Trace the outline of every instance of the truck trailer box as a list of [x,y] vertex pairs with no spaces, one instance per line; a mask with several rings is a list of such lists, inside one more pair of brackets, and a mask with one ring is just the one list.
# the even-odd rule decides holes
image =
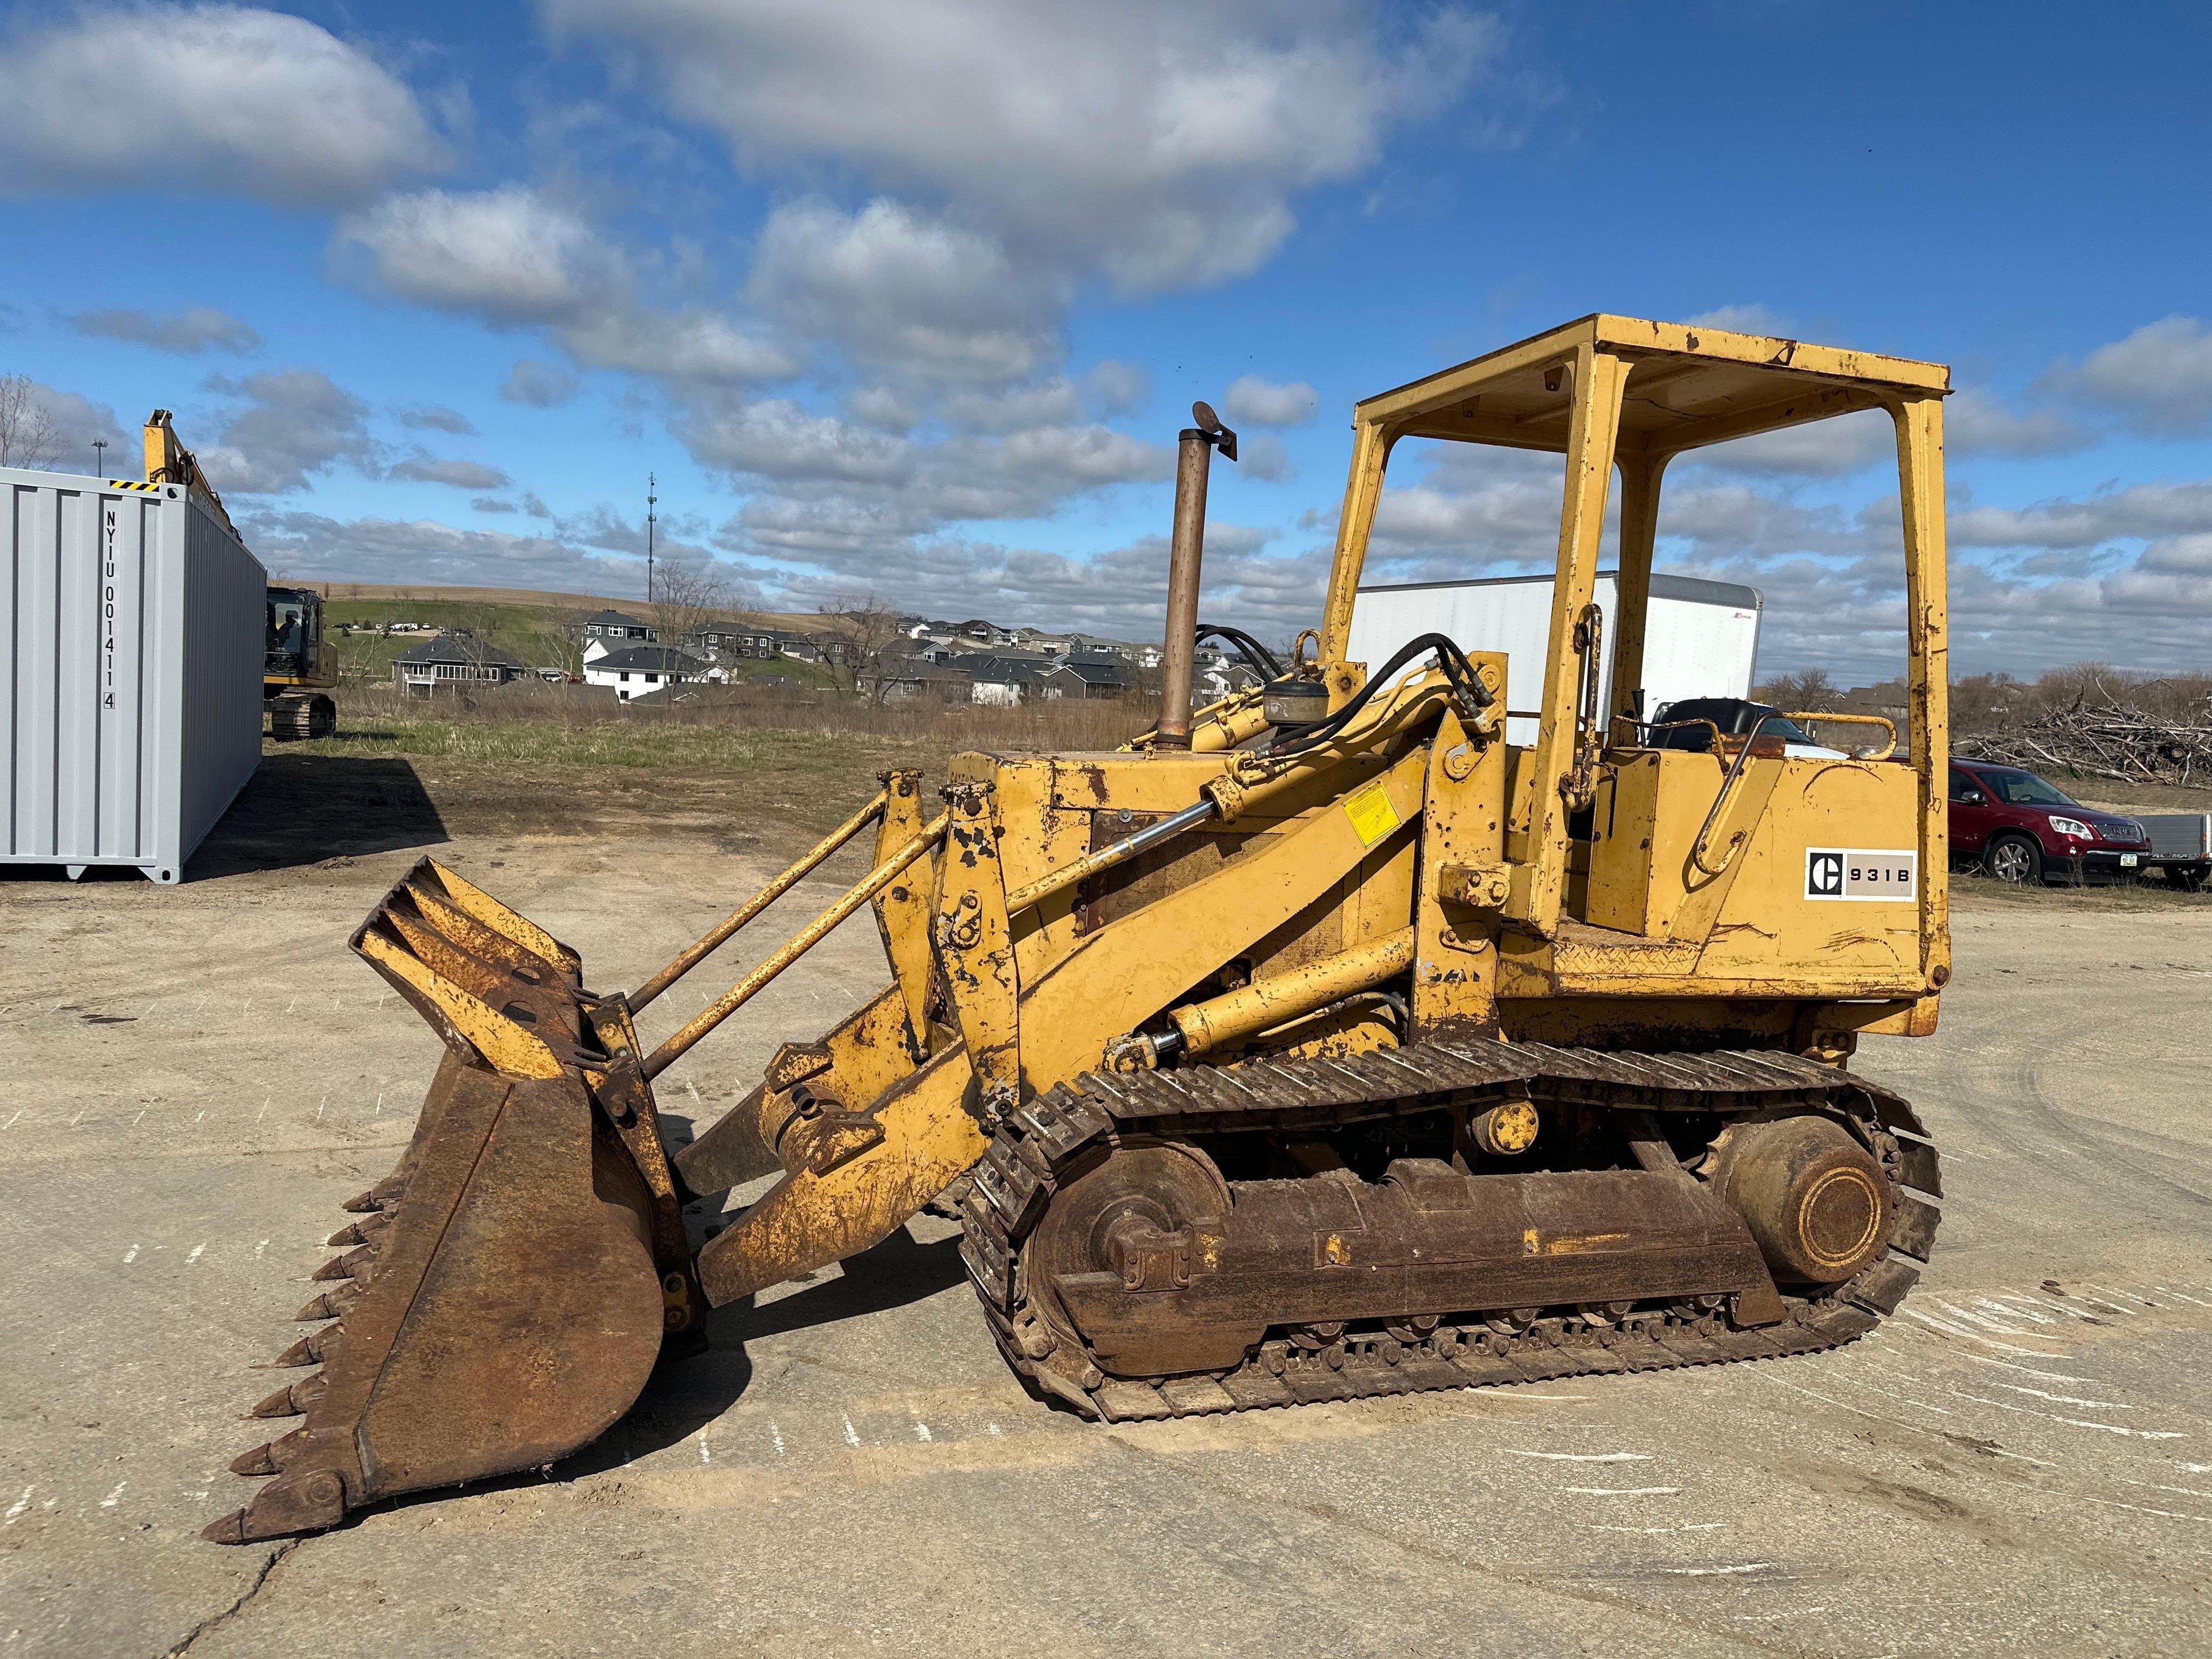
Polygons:
[[[1376,672],[1406,643],[1423,633],[1443,633],[1466,651],[1504,652],[1508,657],[1507,707],[1522,716],[1508,720],[1508,742],[1525,745],[1535,741],[1554,580],[1549,574],[1435,583],[1363,586],[1357,592],[1346,657]],[[1656,572],[1651,578],[1643,674],[1645,719],[1669,702],[1689,697],[1748,697],[1754,677],[1763,597],[1754,587]],[[1615,710],[1611,678],[1617,618],[1617,572],[1601,571],[1593,594],[1602,613],[1601,707],[1608,715]]]
[[179,881],[185,861],[252,774],[260,758],[266,576],[263,567],[225,525],[184,488],[0,467],[7,515],[0,533],[0,864],[63,865],[73,878],[92,866],[134,866],[158,883]]
[[2212,814],[2145,814],[2137,812],[2129,814],[2142,824],[2151,845],[2145,865],[2162,869],[2193,890],[2212,874]]

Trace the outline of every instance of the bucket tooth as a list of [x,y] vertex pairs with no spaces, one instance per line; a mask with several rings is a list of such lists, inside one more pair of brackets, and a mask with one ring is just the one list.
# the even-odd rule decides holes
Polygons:
[[246,1511],[242,1508],[232,1511],[205,1527],[200,1535],[204,1541],[229,1544],[237,1544],[247,1541],[246,1528]]
[[337,1349],[343,1339],[342,1326],[331,1325],[314,1331],[294,1342],[271,1360],[260,1363],[254,1369],[283,1369],[306,1366],[325,1362]]
[[277,1390],[258,1403],[247,1415],[255,1418],[268,1418],[301,1415],[323,1395],[326,1385],[324,1376],[319,1375]]
[[259,1363],[254,1369],[285,1369],[311,1365],[319,1363],[321,1356],[313,1338],[302,1338],[290,1345],[271,1360]]
[[362,1293],[356,1281],[335,1285],[310,1301],[294,1317],[295,1322],[301,1322],[341,1318],[355,1304]]
[[374,1244],[364,1244],[326,1262],[317,1269],[311,1277],[317,1281],[344,1279],[365,1280],[376,1258],[377,1247]]
[[326,1241],[326,1247],[334,1248],[370,1243],[377,1240],[388,1228],[390,1224],[388,1215],[380,1212],[362,1222],[349,1224],[333,1233]]
[[404,1195],[407,1180],[406,1165],[404,1160],[402,1165],[383,1178],[370,1188],[344,1201],[341,1206],[345,1211],[355,1213],[374,1213],[395,1209]]
[[281,1472],[282,1465],[275,1456],[275,1443],[264,1443],[236,1457],[228,1465],[230,1471],[241,1476],[256,1477],[273,1475]]
[[347,1492],[343,1477],[333,1470],[323,1469],[298,1473],[284,1472],[259,1491],[247,1507],[230,1513],[208,1526],[200,1535],[207,1541],[234,1544],[248,1542],[335,1526],[343,1518]]

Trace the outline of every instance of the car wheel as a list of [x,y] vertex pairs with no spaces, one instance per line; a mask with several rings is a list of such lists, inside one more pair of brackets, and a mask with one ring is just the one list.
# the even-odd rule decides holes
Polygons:
[[2168,866],[2164,872],[2168,883],[2184,891],[2194,893],[2202,890],[2206,879],[2207,866]]
[[2039,884],[2044,878],[2042,850],[2031,840],[2021,836],[2005,836],[1992,842],[1984,860],[1988,872],[1996,879],[2024,885]]

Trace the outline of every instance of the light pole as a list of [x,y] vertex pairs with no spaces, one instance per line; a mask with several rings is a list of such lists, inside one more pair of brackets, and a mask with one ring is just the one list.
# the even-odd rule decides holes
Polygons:
[[657,503],[657,478],[653,473],[649,472],[648,478],[647,547],[648,583],[647,599],[649,607],[653,602],[653,560],[655,516],[653,510]]
[[95,477],[104,477],[104,450],[107,446],[106,441],[94,440],[92,446],[95,450]]

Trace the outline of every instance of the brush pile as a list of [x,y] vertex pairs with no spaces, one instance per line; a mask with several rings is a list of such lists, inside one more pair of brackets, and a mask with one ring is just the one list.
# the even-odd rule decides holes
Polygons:
[[2036,771],[2067,772],[2122,781],[2201,786],[2212,778],[2212,699],[2202,699],[2161,715],[2136,704],[2082,692],[2067,703],[2008,711],[1976,730],[1956,735],[1952,747],[1960,757],[2017,765]]

